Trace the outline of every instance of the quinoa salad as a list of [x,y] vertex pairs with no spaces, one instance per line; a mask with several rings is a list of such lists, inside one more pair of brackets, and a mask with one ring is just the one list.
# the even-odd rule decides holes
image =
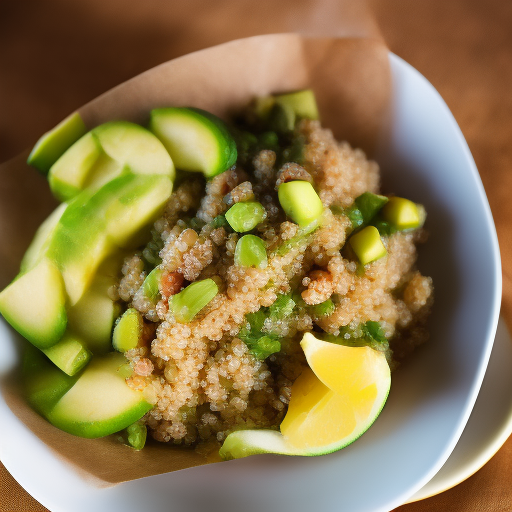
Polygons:
[[[323,128],[318,120],[302,119],[296,126],[292,139],[302,145],[301,163],[284,161],[287,155],[271,149],[258,149],[241,163],[209,180],[186,176],[175,190],[161,218],[155,222],[150,243],[125,259],[116,297],[144,316],[144,344],[125,353],[135,373],[127,381],[132,388],[141,390],[154,407],[144,418],[151,434],[157,441],[196,446],[204,452],[216,450],[230,432],[241,429],[278,428],[287,410],[293,383],[306,364],[299,342],[304,332],[313,331],[327,339],[347,344],[364,339],[376,349],[384,351],[392,368],[429,337],[425,325],[432,303],[432,280],[416,270],[416,244],[424,242],[428,236],[423,228],[382,236],[388,256],[362,266],[345,245],[354,228],[348,212],[363,193],[379,194],[379,165],[345,142],[337,142],[329,129]],[[269,259],[262,268],[241,266],[234,261],[236,246],[242,235],[233,230],[223,216],[235,203],[257,202],[265,207],[262,220],[250,231],[262,240]],[[312,182],[324,206],[318,228],[307,234],[285,216],[276,192],[280,184],[294,180]],[[211,278],[218,286],[218,294],[189,323],[179,323],[168,306],[169,298],[189,283]],[[149,266],[156,265],[161,275],[158,285],[161,298],[156,304],[147,298],[143,287]]]
[[148,432],[156,441],[189,447],[204,455],[231,459],[259,453],[312,456],[333,452],[355,441],[376,420],[390,392],[391,371],[428,338],[427,321],[433,302],[433,282],[416,267],[417,245],[427,241],[424,206],[393,194],[381,195],[379,165],[321,125],[313,91],[305,90],[256,98],[228,123],[208,112],[192,107],[162,107],[150,111],[148,128],[126,121],[111,121],[88,130],[77,112],[39,139],[27,161],[48,177],[49,188],[61,204],[40,226],[21,263],[19,275],[0,294],[0,313],[28,342],[22,368],[26,397],[31,406],[53,425],[73,435],[94,438],[115,434],[119,440],[137,450],[143,449]]

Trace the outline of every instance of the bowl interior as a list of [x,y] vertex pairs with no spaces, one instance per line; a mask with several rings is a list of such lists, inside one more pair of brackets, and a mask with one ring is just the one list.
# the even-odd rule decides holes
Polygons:
[[[463,137],[449,110],[433,87],[415,70],[396,56],[390,55],[394,91],[393,118],[389,131],[383,135],[378,160],[383,169],[383,190],[406,196],[425,204],[428,214],[427,227],[431,234],[428,244],[421,247],[419,265],[423,273],[434,277],[435,303],[431,324],[431,341],[417,351],[394,375],[391,394],[384,411],[370,430],[360,439],[342,451],[318,458],[294,458],[262,456],[201,467],[135,481],[109,488],[100,488],[71,471],[67,465],[55,457],[10,411],[0,395],[1,432],[0,455],[7,468],[34,497],[55,512],[122,509],[126,512],[148,509],[153,512],[207,509],[213,511],[244,510],[248,512],[265,510],[310,511],[321,506],[322,511],[348,510],[352,512],[389,510],[403,502],[429,480],[446,460],[462,432],[478,393],[491,349],[497,323],[501,293],[501,272],[496,234],[485,194],[473,161]],[[0,346],[0,373],[8,371],[17,361],[11,344],[3,342]],[[8,339],[12,333],[0,323],[0,338]]]

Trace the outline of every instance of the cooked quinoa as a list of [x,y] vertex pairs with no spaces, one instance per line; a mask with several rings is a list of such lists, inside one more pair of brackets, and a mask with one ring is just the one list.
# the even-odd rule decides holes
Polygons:
[[[299,344],[304,332],[314,331],[318,337],[350,343],[361,337],[365,325],[378,325],[380,342],[372,347],[384,351],[392,368],[429,337],[425,325],[432,303],[433,281],[416,270],[416,244],[426,241],[424,228],[382,236],[388,255],[362,267],[347,248],[346,242],[352,230],[351,220],[344,213],[363,192],[379,193],[379,167],[362,152],[334,139],[330,130],[322,128],[318,121],[301,120],[294,133],[302,143],[301,163],[285,162],[271,149],[259,150],[247,160],[205,182],[204,178],[191,174],[178,184],[161,217],[154,224],[151,240],[144,249],[126,257],[118,289],[113,291],[127,306],[137,309],[144,317],[143,344],[125,353],[134,371],[128,382],[131,387],[143,390],[144,396],[154,407],[144,419],[155,440],[195,446],[205,453],[216,448],[233,430],[253,428],[278,428],[286,412],[293,383],[306,363]],[[265,207],[266,218],[252,232],[263,240],[268,257],[267,268],[242,267],[234,263],[235,246],[241,236],[219,220],[234,203],[257,200]],[[301,180],[313,183],[324,207],[319,229],[306,234],[285,216],[277,197],[276,186],[291,180]],[[188,323],[178,323],[169,307],[169,298],[191,282],[212,278],[218,287],[218,294]],[[293,309],[283,316],[267,314],[260,331],[279,341],[281,350],[265,358],[255,352],[243,338],[253,327],[248,319],[262,308],[270,308],[282,297],[293,297]],[[160,300],[153,302],[144,295],[143,281],[155,264],[162,272],[159,284]],[[326,315],[313,307],[331,299],[333,305]]]

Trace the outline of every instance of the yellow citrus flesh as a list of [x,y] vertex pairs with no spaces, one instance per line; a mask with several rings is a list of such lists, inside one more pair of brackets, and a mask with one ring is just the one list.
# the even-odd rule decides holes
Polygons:
[[321,450],[330,451],[341,448],[355,440],[374,422],[385,402],[390,388],[390,371],[384,355],[368,347],[347,347],[318,340],[308,332],[301,343],[311,369],[306,369],[292,386],[292,396],[287,413],[281,425],[281,431],[287,443],[306,452]]

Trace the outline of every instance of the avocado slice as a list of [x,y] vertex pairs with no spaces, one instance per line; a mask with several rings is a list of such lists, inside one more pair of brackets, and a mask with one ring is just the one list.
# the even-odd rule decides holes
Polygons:
[[0,312],[9,323],[23,336],[37,347],[42,349],[46,349],[57,343],[64,333],[67,324],[66,297],[63,279],[57,266],[49,258],[44,258],[26,273],[20,275],[6,288],[0,294]]
[[91,189],[96,190],[109,181],[126,172],[132,172],[136,174],[164,174],[174,180],[175,172],[173,163],[163,144],[150,132],[137,124],[124,121],[115,121],[102,124],[86,134],[65,152],[51,168],[48,177],[51,190],[58,199],[63,201],[71,199],[84,189]]
[[41,350],[58,368],[68,375],[72,376],[79,372],[89,361],[92,355],[86,347],[84,343],[80,338],[67,331],[57,343],[51,347],[46,349]]
[[203,110],[195,108],[173,107],[152,110],[150,116],[150,129],[164,144],[177,168],[185,171],[202,172],[208,179],[230,168],[236,163],[237,157],[236,143],[221,119]]
[[130,173],[114,179],[96,191],[85,190],[72,200],[60,219],[55,229],[47,251],[47,257],[56,263],[62,273],[71,307],[78,302],[89,285],[97,269],[106,258],[120,253],[119,249],[137,246],[143,239],[144,229],[159,216],[172,191],[172,181],[165,175],[138,175]]
[[74,384],[78,380],[78,375],[70,376],[60,370],[47,359],[42,353],[34,347],[28,344],[24,347],[23,358],[23,370],[22,377],[25,396],[32,407],[40,414],[44,416],[51,410],[58,401]]
[[60,123],[54,128],[46,133],[38,140],[27,159],[27,163],[35,167],[43,174],[47,174],[51,167],[71,145],[86,133],[87,129],[79,113],[74,112]]
[[110,353],[103,356],[95,356],[73,385],[56,403],[45,415],[50,422],[57,427],[69,433],[86,438],[95,438],[105,436],[122,430],[141,418],[141,417],[153,407],[145,400],[141,391],[134,390],[127,385],[123,377],[118,370],[126,363],[126,359],[121,353]]
[[78,302],[68,309],[68,330],[83,341],[84,346],[94,354],[103,354],[111,350],[111,337],[115,320],[120,314],[120,305],[111,299],[109,295],[109,288],[115,285],[116,280],[114,276],[106,275],[100,269],[93,279],[89,287]]
[[53,233],[64,211],[67,207],[67,203],[63,203],[55,209],[39,227],[30,245],[25,253],[20,266],[20,273],[24,273],[34,267],[36,263],[40,260],[40,256],[44,254]]

